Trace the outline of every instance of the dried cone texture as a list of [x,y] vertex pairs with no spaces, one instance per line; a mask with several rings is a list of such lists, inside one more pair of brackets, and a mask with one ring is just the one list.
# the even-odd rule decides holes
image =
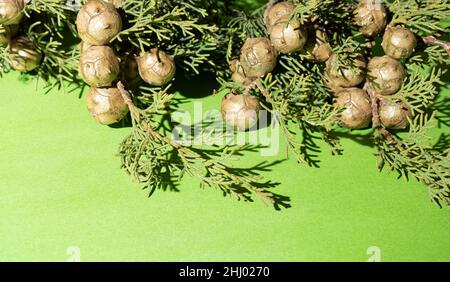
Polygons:
[[289,18],[289,17],[293,12],[295,8],[296,7],[292,4],[287,2],[280,2],[276,4],[267,8],[265,12],[264,19],[265,24],[268,30],[270,30],[273,25],[281,20],[285,20]]
[[89,0],[80,10],[77,16],[76,24],[80,38],[87,43],[93,45],[106,45],[121,31],[122,25],[121,18],[113,4],[108,3],[101,0]]
[[288,22],[281,20],[273,25],[270,29],[270,38],[273,45],[278,52],[286,54],[301,51],[305,45],[308,37],[306,27],[302,26],[300,20],[294,19]]
[[405,59],[410,57],[414,51],[417,43],[417,40],[414,34],[408,29],[401,27],[397,27],[391,28],[387,28],[383,38],[382,46],[385,53],[391,57],[397,59]]
[[380,105],[379,110],[379,114],[381,122],[385,127],[393,129],[404,129],[408,127],[409,123],[408,118],[412,117],[410,109],[406,105],[402,103],[395,103],[387,100],[383,100]]
[[119,61],[111,47],[105,46],[92,46],[80,54],[80,73],[86,83],[91,86],[99,87],[110,86],[117,78],[120,71],[120,66]]
[[18,24],[21,20],[23,16],[23,10],[25,6],[25,0],[0,0],[0,24],[7,25]]
[[80,51],[80,53],[82,53],[89,49],[89,48],[93,46],[93,45],[90,44],[83,41],[81,41],[79,45],[78,46],[78,47]]
[[139,73],[138,64],[135,56],[133,55],[127,55],[122,61],[122,66],[121,66],[123,77],[125,80],[126,84],[131,85],[133,85],[138,83],[142,81],[140,76]]
[[18,30],[19,26],[17,25],[0,25],[0,46],[5,47],[10,43],[12,37],[15,36]]
[[9,60],[12,68],[18,71],[22,72],[26,72],[31,71],[37,68],[40,64],[42,58],[42,54],[37,51],[34,46],[32,41],[28,37],[21,36],[12,40],[11,45],[10,43]]
[[128,112],[128,107],[123,99],[121,94],[119,90],[115,87],[109,88],[101,88],[91,87],[87,97],[87,107],[92,116],[101,124],[108,125],[116,123],[120,121]]
[[404,68],[400,62],[388,56],[381,57],[375,57],[370,60],[368,66],[368,79],[371,89],[382,95],[391,95],[397,93],[401,88],[406,75]]
[[249,129],[256,125],[258,120],[259,108],[259,102],[257,98],[253,96],[245,94],[240,94],[236,95],[231,93],[225,96],[222,102],[221,108],[221,112],[226,124],[240,131],[244,131]]
[[253,80],[245,76],[245,74],[241,64],[239,60],[235,59],[235,60],[230,61],[229,66],[230,64],[230,69],[232,73],[232,78],[235,82],[243,85],[247,85],[251,83]]
[[117,8],[119,8],[121,5],[123,0],[102,0],[105,2],[109,3],[113,5]]
[[347,128],[352,129],[360,129],[368,127],[371,121],[372,115],[372,111],[371,107],[370,100],[367,94],[364,90],[357,88],[349,88],[341,90],[337,93],[337,97],[335,103],[335,107],[343,108],[341,115],[341,125]]
[[272,71],[275,67],[277,63],[277,57],[278,55],[276,50],[268,38],[259,37],[257,38],[251,38],[247,39],[244,45],[241,50],[240,61],[244,71],[245,75],[250,78],[262,77],[266,75]]
[[151,85],[158,86],[162,86],[170,82],[174,78],[176,71],[176,67],[173,58],[164,52],[158,49],[154,48],[148,52],[141,54],[141,56],[137,58],[138,67],[140,76],[143,80]]
[[387,22],[387,16],[385,7],[381,3],[381,1],[369,0],[361,0],[354,12],[354,18],[355,22],[359,27],[359,31],[364,35],[370,37],[374,36],[381,33],[386,26]]
[[366,63],[364,57],[358,57],[349,62],[347,66],[338,66],[337,63],[338,59],[336,54],[332,54],[327,62],[326,69],[327,82],[329,86],[332,90],[337,91],[343,88],[353,87],[359,85],[365,78],[365,73]]
[[314,60],[320,62],[324,62],[328,60],[332,54],[331,48],[328,42],[328,38],[327,34],[323,31],[319,29],[310,30],[308,37],[308,41],[305,47],[307,54]]

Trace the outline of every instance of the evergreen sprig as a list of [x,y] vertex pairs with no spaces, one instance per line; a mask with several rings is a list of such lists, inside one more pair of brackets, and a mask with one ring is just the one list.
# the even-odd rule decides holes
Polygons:
[[410,127],[408,135],[401,139],[395,135],[384,136],[376,131],[375,137],[380,170],[385,166],[394,171],[407,180],[411,177],[427,185],[430,197],[436,205],[440,206],[445,205],[450,206],[450,176],[448,172],[450,167],[450,148],[448,147],[440,151],[434,150],[430,143],[430,138],[426,135],[428,130],[435,127],[434,115],[420,114],[410,122]]
[[[295,17],[300,19],[305,22],[316,24],[322,27],[330,28],[334,30],[348,29],[353,16],[352,4],[354,4],[354,0],[293,0],[292,3],[296,6],[290,18],[291,19]],[[345,33],[343,34],[336,34],[336,36],[344,38]]]
[[[287,55],[280,55],[277,69],[270,75],[249,87],[245,88],[227,80],[221,72],[219,80],[223,88],[227,88],[231,91],[249,92],[250,89],[256,89],[250,92],[260,97],[270,104],[267,108],[276,119],[286,140],[287,151],[294,155],[295,159],[300,163],[316,165],[312,160],[311,156],[315,155],[317,149],[310,145],[308,141],[308,133],[316,132],[331,146],[333,154],[340,152],[339,144],[329,133],[338,120],[337,111],[331,110],[330,102],[331,98],[328,87],[324,83],[324,64],[309,61],[310,55],[303,53],[296,53]],[[236,12],[235,18],[230,21],[227,28],[228,32],[224,41],[228,41],[227,58],[234,58],[238,56],[240,48],[247,37],[268,37],[268,31],[264,24],[264,13],[269,6],[275,4],[276,1],[269,1],[269,3],[247,15],[241,11]],[[317,22],[326,21],[321,15],[327,14],[327,18],[339,14],[344,18],[352,14],[343,8],[348,6],[348,2],[337,3],[336,1],[293,1],[297,6],[290,18],[297,17],[305,20]],[[353,38],[345,35],[351,35],[347,24],[337,33],[331,42],[346,44],[336,44],[336,51],[342,53],[343,58],[356,57],[357,53],[348,51],[348,47],[361,46]],[[341,64],[348,64],[348,60],[343,59],[335,61]],[[327,10],[333,11],[328,15]],[[299,136],[304,135],[303,141]]]
[[73,12],[67,4],[66,6],[67,0],[32,0],[25,6],[24,13],[28,16],[26,17],[31,17],[31,14],[34,13],[42,15],[43,14],[51,14],[56,20],[55,24],[58,24],[52,27],[59,27],[64,24],[66,25],[65,21],[69,19],[68,15],[74,13],[67,13],[69,12]]
[[77,77],[78,63],[78,58],[70,48],[64,44],[63,36],[59,37],[58,31],[54,26],[53,18],[49,18],[46,22],[42,21],[36,21],[28,29],[27,35],[33,42],[36,48],[42,53],[43,57],[42,61],[36,72],[36,79],[45,81],[47,92],[54,88],[60,88],[64,89],[67,85],[67,83],[71,84],[75,87],[80,87],[80,82]]
[[123,49],[133,48],[138,52],[144,52],[148,49],[157,47],[174,56],[179,67],[188,73],[193,71],[198,75],[201,68],[206,68],[214,66],[214,62],[210,58],[212,51],[218,46],[213,33],[218,31],[218,27],[208,19],[208,8],[211,4],[205,5],[203,0],[174,1],[148,0],[122,0],[120,8],[123,12],[124,24],[124,29],[112,40],[116,40],[121,44]]
[[275,182],[261,180],[259,173],[266,170],[272,164],[262,163],[250,168],[236,168],[229,165],[230,161],[236,161],[236,156],[244,151],[253,150],[251,146],[237,147],[207,148],[181,144],[167,136],[154,129],[155,124],[154,117],[164,113],[164,110],[171,101],[173,96],[163,92],[159,93],[159,97],[154,100],[154,104],[143,110],[135,106],[128,92],[119,82],[119,88],[131,112],[133,127],[132,133],[126,137],[120,148],[119,153],[124,169],[135,179],[141,183],[145,183],[151,194],[158,188],[167,189],[176,189],[176,184],[186,173],[199,180],[202,187],[206,186],[218,189],[225,194],[244,201],[253,201],[252,195],[264,204],[286,205],[286,199],[267,190],[269,188],[276,186]]
[[[408,176],[424,183],[429,187],[430,195],[435,203],[449,205],[449,148],[437,150],[438,146],[432,146],[425,133],[436,124],[432,122],[437,118],[442,124],[448,124],[447,99],[436,99],[443,84],[442,79],[449,64],[448,44],[441,38],[445,30],[440,23],[449,15],[449,2],[445,0],[423,0],[407,1],[395,0],[382,2],[388,7],[390,26],[403,25],[419,35],[419,42],[413,56],[403,62],[406,66],[408,76],[401,90],[391,97],[384,97],[372,91],[368,91],[371,97],[374,116],[372,126],[381,167],[387,166],[404,176]],[[270,74],[246,87],[227,81],[226,76],[221,74],[219,81],[223,87],[233,92],[243,92],[261,97],[263,106],[272,113],[286,139],[288,151],[294,153],[297,162],[318,166],[318,147],[317,142],[320,138],[330,145],[333,154],[341,154],[340,143],[334,132],[339,122],[340,110],[332,106],[332,94],[327,85],[324,64],[311,61],[306,52],[279,55],[277,68]],[[353,69],[353,59],[363,56],[370,59],[374,53],[373,43],[363,38],[353,22],[353,11],[358,1],[310,0],[292,0],[295,8],[289,19],[298,18],[304,23],[326,31],[329,36],[329,43],[335,55],[332,66],[336,69],[345,68]],[[264,26],[263,18],[265,9],[278,1],[268,1],[267,5],[246,16],[240,11],[230,23],[227,30],[227,58],[238,57],[239,49],[247,37],[268,36]],[[410,107],[415,117],[411,122],[409,132],[398,135],[382,127],[378,113],[378,103],[384,99],[403,102]],[[435,115],[427,115],[432,109],[439,110]],[[442,137],[439,144],[449,144]]]
[[[77,59],[71,47],[71,42],[73,41],[75,30],[74,20],[75,14],[66,4],[66,0],[33,0],[28,3],[23,10],[25,15],[19,26],[19,35],[23,35],[31,39],[37,51],[43,55],[43,57],[39,67],[30,73],[22,74],[25,79],[34,78],[38,81],[44,81],[46,90],[49,91],[53,88],[62,89],[64,90],[68,84],[74,86],[72,89],[77,89],[80,85],[77,75]],[[8,60],[8,48],[0,48],[2,52],[0,74],[11,71]]]
[[446,51],[442,46],[434,45],[429,45],[425,47],[417,50],[417,52],[408,60],[410,63],[423,64],[431,63],[433,65],[444,65],[442,66],[450,65],[450,57]]
[[[180,108],[179,99],[172,94],[174,88],[170,85],[163,87],[155,87],[144,84],[127,86],[127,90],[120,82],[119,88],[131,112],[132,127],[131,132],[118,147],[123,169],[137,181],[144,184],[151,194],[157,189],[164,189],[176,190],[180,179],[187,174],[198,180],[202,187],[213,187],[239,200],[251,201],[255,198],[266,204],[271,204],[285,206],[288,199],[268,191],[277,184],[266,180],[265,182],[258,174],[267,170],[273,163],[263,163],[247,168],[238,168],[231,164],[236,162],[236,157],[246,151],[256,151],[257,147],[248,145],[241,147],[232,145],[212,146],[215,139],[223,139],[225,133],[223,129],[213,132],[209,130],[201,130],[199,134],[188,136],[181,140],[173,138],[175,127],[180,125],[171,120],[171,113]],[[124,21],[124,28],[112,42],[119,53],[125,50],[135,54],[157,47],[174,56],[179,71],[188,74],[214,70],[218,58],[222,51],[217,51],[222,38],[218,27],[224,19],[220,16],[227,12],[222,3],[201,0],[175,1],[146,0],[142,1],[132,0],[123,0],[120,6]],[[193,128],[199,125],[189,125]]]
[[411,65],[408,69],[408,74],[409,74],[400,91],[391,97],[392,99],[401,101],[408,105],[414,114],[419,113],[423,113],[434,101],[439,91],[439,87],[445,85],[441,80],[444,72],[441,68],[433,67],[428,71],[423,69],[417,65]]
[[1,78],[4,74],[9,72],[10,70],[10,66],[8,60],[9,48],[8,46],[4,47],[0,46],[0,76]]
[[[318,167],[319,140],[323,140],[330,146],[332,154],[341,154],[340,142],[334,133],[339,124],[341,109],[333,107],[333,95],[327,83],[325,64],[312,60],[309,52],[278,55],[278,66],[272,73],[245,86],[229,81],[229,61],[240,56],[240,48],[248,37],[269,37],[264,21],[265,10],[278,1],[272,0],[247,15],[233,0],[220,1],[198,0],[121,0],[119,8],[123,21],[123,30],[109,43],[120,56],[136,55],[156,47],[174,56],[178,69],[188,74],[199,74],[203,71],[215,71],[222,90],[258,96],[264,109],[269,111],[286,139],[287,150],[300,163]],[[441,23],[450,14],[449,0],[385,0],[388,12],[389,26],[405,26],[420,36],[414,56],[401,62],[406,66],[408,75],[400,91],[390,97],[385,97],[365,87],[371,99],[373,117],[372,130],[381,170],[385,166],[406,178],[413,178],[428,185],[431,199],[438,205],[450,205],[449,164],[449,138],[444,133],[434,146],[426,132],[436,126],[436,121],[448,126],[448,98],[437,96],[444,83],[443,77],[449,64],[450,44],[444,39],[448,30]],[[263,180],[259,175],[275,163],[261,163],[253,167],[239,168],[235,166],[237,157],[247,151],[256,152],[260,146],[213,146],[213,139],[225,138],[226,132],[203,130],[183,140],[177,140],[171,135],[177,125],[169,116],[184,102],[174,95],[172,85],[157,87],[140,84],[124,86],[120,81],[118,87],[131,112],[132,131],[120,145],[119,152],[123,168],[136,180],[149,188],[151,194],[157,189],[176,189],[177,183],[186,173],[196,178],[201,185],[215,188],[240,200],[251,201],[255,198],[266,204],[288,206],[286,198],[269,191],[276,183]],[[71,50],[76,8],[68,6],[65,0],[34,0],[25,7],[25,18],[21,24],[20,33],[29,37],[43,56],[41,64],[32,74],[46,81],[49,88],[64,87],[67,81],[77,83],[77,64],[79,52]],[[369,60],[377,51],[372,46],[379,38],[364,39],[353,22],[353,10],[357,5],[357,0],[292,0],[295,9],[288,19],[298,19],[312,30],[319,29],[328,35],[328,43],[335,56],[331,67],[335,69],[346,68],[354,69],[353,60],[363,55]],[[405,103],[416,117],[411,119],[408,132],[388,131],[381,123],[377,108],[384,98]],[[10,70],[7,56],[9,48],[0,47],[0,75]],[[210,140],[201,145],[196,140]]]
[[[385,165],[406,179],[413,178],[427,185],[430,197],[434,203],[440,207],[443,205],[450,206],[450,185],[448,172],[450,168],[449,150],[448,146],[437,151],[430,143],[431,138],[426,135],[428,131],[436,126],[436,118],[444,113],[443,120],[448,119],[444,112],[428,114],[431,110],[436,109],[435,101],[441,87],[445,85],[441,80],[447,70],[449,57],[442,45],[440,40],[438,45],[426,45],[420,42],[416,49],[416,54],[405,62],[408,74],[407,78],[403,85],[401,90],[390,98],[394,100],[400,100],[410,107],[415,116],[409,123],[409,132],[400,137],[381,127],[377,116],[374,116],[373,126],[375,143],[377,147],[380,170]],[[392,21],[388,24],[392,26],[400,24],[409,28],[417,34],[423,36],[432,34],[439,36],[444,29],[440,23],[448,16],[450,9],[449,1],[443,0],[432,0],[402,1],[397,0],[385,2],[392,15]],[[383,99],[374,93],[370,93],[374,102]],[[423,42],[427,44],[434,44],[433,40],[430,41],[423,37]]]
[[394,26],[399,24],[404,25],[416,33],[422,36],[427,35],[431,35],[445,30],[442,26],[442,21],[448,17],[450,13],[450,2],[447,0],[417,0],[411,1],[395,0],[393,1],[385,1],[386,4],[389,10],[393,15],[390,25]]

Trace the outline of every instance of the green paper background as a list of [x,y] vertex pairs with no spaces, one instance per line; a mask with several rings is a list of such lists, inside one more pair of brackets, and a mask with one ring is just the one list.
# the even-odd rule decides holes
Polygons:
[[[378,173],[373,149],[348,139],[343,140],[344,156],[332,157],[326,149],[320,154],[321,169],[297,165],[294,160],[288,160],[273,167],[264,177],[282,183],[273,191],[291,197],[292,208],[277,211],[272,208],[265,208],[257,202],[245,203],[222,197],[220,192],[207,188],[200,190],[197,179],[185,178],[176,192],[157,190],[151,198],[120,169],[120,161],[115,155],[119,142],[129,132],[128,128],[114,129],[96,124],[86,111],[84,98],[53,91],[46,96],[41,88],[36,91],[34,83],[23,84],[14,72],[1,79],[0,130],[1,134],[0,151],[0,261],[64,261],[69,259],[68,248],[74,245],[80,249],[82,261],[326,261],[368,261],[368,247],[375,246],[381,249],[381,261],[409,261],[450,260],[450,235],[449,209],[437,209],[428,199],[426,186],[415,182],[406,182],[386,173]],[[239,166],[248,166],[259,162],[283,159],[284,152],[277,156],[264,158],[255,153],[242,157]],[[218,107],[220,96],[202,98],[204,110]],[[186,89],[184,93],[205,93],[200,85],[207,85],[207,81],[195,81],[191,90]],[[434,130],[434,137],[444,130]]]
[[[325,146],[320,156],[321,165],[319,169],[297,164],[292,158],[273,167],[262,175],[267,179],[282,183],[272,191],[291,198],[291,208],[279,211],[261,206],[258,202],[246,203],[223,197],[221,193],[210,188],[200,189],[197,179],[186,177],[179,186],[179,192],[157,190],[151,198],[120,169],[120,160],[115,156],[119,142],[129,133],[129,128],[114,129],[96,124],[87,112],[84,97],[80,99],[76,94],[65,94],[55,90],[46,95],[41,87],[19,81],[17,73],[10,73],[0,80],[0,222],[0,261],[65,261],[71,258],[71,246],[79,248],[81,261],[367,261],[372,255],[368,249],[373,246],[379,248],[381,261],[450,261],[450,210],[437,208],[429,201],[426,186],[413,181],[408,183],[392,174],[378,172],[370,143],[361,144],[349,138],[343,139],[344,155],[332,157]],[[192,82],[190,88],[182,91],[182,95],[200,97],[211,93],[211,80],[204,79]],[[284,150],[277,156],[265,158],[256,153],[246,154],[239,162],[240,167],[250,166],[263,161],[276,161],[284,158]],[[221,96],[201,98],[205,110],[218,108]],[[435,138],[441,133],[450,133],[448,127],[431,131]],[[448,85],[441,95],[450,95]],[[192,104],[185,104],[184,109],[192,110]],[[353,135],[368,133],[363,131]]]

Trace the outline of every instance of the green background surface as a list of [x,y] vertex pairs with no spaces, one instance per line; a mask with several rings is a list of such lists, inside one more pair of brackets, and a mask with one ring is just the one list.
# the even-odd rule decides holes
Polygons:
[[[200,190],[197,179],[185,178],[176,192],[158,190],[151,198],[120,169],[120,161],[115,155],[120,141],[129,132],[129,128],[114,129],[96,124],[87,112],[84,97],[52,91],[47,95],[33,83],[23,84],[14,72],[1,79],[0,128],[1,135],[0,150],[0,261],[65,261],[71,257],[67,251],[72,246],[79,248],[81,261],[336,261],[366,261],[372,256],[366,252],[371,245],[380,248],[382,261],[424,261],[435,260],[450,261],[450,231],[449,210],[437,208],[429,202],[426,186],[415,182],[406,182],[386,173],[378,173],[373,149],[349,139],[343,139],[344,155],[333,157],[326,150],[320,155],[321,169],[297,165],[294,160],[287,160],[273,167],[263,177],[282,183],[273,191],[290,197],[292,208],[277,211],[272,208],[265,208],[258,203],[246,203],[224,198],[220,192],[207,188]],[[253,153],[241,158],[240,166],[248,166],[263,161],[283,160],[284,151],[277,156],[265,158]],[[209,85],[204,81],[194,81],[189,89],[183,90],[186,95],[206,94],[211,90],[201,86]],[[205,110],[217,108],[220,101],[220,96],[202,98]],[[183,108],[190,109],[192,105],[187,103]]]
[[[278,211],[262,207],[258,202],[246,203],[223,197],[221,193],[210,188],[200,189],[197,179],[186,177],[175,192],[157,190],[151,198],[120,169],[120,160],[115,156],[119,143],[129,133],[129,128],[114,129],[96,124],[86,110],[85,97],[79,98],[76,93],[64,94],[56,90],[45,95],[43,89],[32,83],[20,82],[16,73],[10,73],[0,80],[0,223],[0,261],[66,261],[72,257],[72,246],[79,250],[81,261],[366,261],[372,257],[371,246],[380,251],[381,261],[450,261],[450,210],[436,208],[429,200],[426,186],[413,181],[408,183],[392,174],[378,172],[370,141],[358,143],[355,138],[342,139],[344,156],[331,156],[325,147],[320,155],[321,165],[320,169],[297,165],[293,159],[282,162],[263,174],[265,178],[282,183],[272,191],[290,197],[291,208]],[[207,96],[212,92],[210,80],[204,79],[185,84],[180,94],[202,102],[205,110],[218,108],[221,97]],[[284,150],[276,156],[263,158],[257,153],[246,154],[239,162],[240,167],[250,166],[265,161],[284,160]],[[450,133],[447,127],[430,132],[436,138],[441,132]],[[448,85],[441,95],[450,95],[450,89]],[[183,109],[192,110],[191,103],[183,105]],[[353,133],[353,137],[367,133],[363,131]]]

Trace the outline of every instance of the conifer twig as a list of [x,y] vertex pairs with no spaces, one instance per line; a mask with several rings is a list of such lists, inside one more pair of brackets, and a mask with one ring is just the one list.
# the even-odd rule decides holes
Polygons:
[[391,137],[392,135],[389,131],[382,127],[379,114],[379,104],[384,98],[383,96],[377,93],[371,89],[365,84],[364,89],[370,97],[370,101],[372,110],[372,129],[380,133],[387,139]]
[[128,91],[126,91],[124,86],[122,82],[120,80],[117,85],[117,87],[119,90],[121,94],[123,99],[128,106],[132,115],[139,120],[141,120],[142,125],[149,134],[155,138],[159,139],[159,140],[164,142],[179,150],[182,149],[181,145],[170,139],[164,136],[163,136],[158,132],[153,129],[146,121],[141,119],[140,116],[139,110],[133,103]]
[[432,36],[428,36],[422,37],[424,43],[428,44],[432,44],[437,45],[443,47],[449,56],[450,56],[450,42],[436,38],[437,37],[430,35]]
[[[271,204],[276,208],[283,207],[289,207],[289,198],[275,194],[266,189],[278,185],[270,181],[263,181],[257,171],[265,171],[270,164],[263,163],[249,168],[234,168],[225,163],[239,153],[239,148],[232,149],[227,146],[219,151],[195,148],[190,145],[183,145],[163,135],[152,127],[147,121],[148,117],[134,104],[128,92],[121,81],[116,85],[129,108],[133,119],[133,127],[134,133],[128,137],[122,145],[121,154],[124,164],[124,168],[138,180],[147,182],[147,186],[151,188],[153,192],[156,187],[164,184],[162,178],[167,176],[157,168],[162,167],[171,176],[177,170],[180,178],[186,173],[198,178],[202,186],[208,186],[222,190],[225,194],[232,195],[239,200],[252,201],[250,194],[255,195],[264,206]],[[129,142],[139,142],[139,152],[129,152],[131,148]],[[144,141],[141,141],[143,133],[141,127],[145,131],[145,135],[157,141],[156,147],[144,137]],[[152,163],[148,166],[140,160],[141,156],[145,152],[145,160]],[[167,161],[163,155],[167,153],[171,156]],[[172,149],[166,149],[168,144]],[[160,150],[164,148],[164,153]],[[147,173],[147,169],[152,170]]]

